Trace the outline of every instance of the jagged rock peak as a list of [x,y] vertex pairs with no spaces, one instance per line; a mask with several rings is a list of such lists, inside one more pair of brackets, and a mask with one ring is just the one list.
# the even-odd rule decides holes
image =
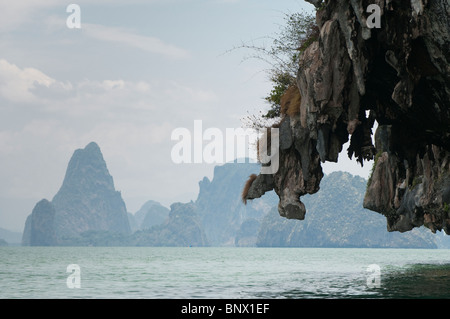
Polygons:
[[[127,234],[131,232],[125,204],[119,192],[115,190],[113,179],[108,170],[99,146],[92,141],[83,149],[77,149],[73,154],[68,165],[62,186],[50,202],[45,200],[38,203],[26,222],[23,238],[23,244],[28,245],[43,244],[41,240],[36,238],[35,234],[40,234],[38,238],[47,238],[44,243],[48,242],[52,245],[66,244],[72,239],[87,231],[107,231]],[[51,236],[52,240],[46,240]],[[43,236],[45,231],[47,237]]]
[[114,186],[113,180],[107,168],[107,166],[102,154],[99,146],[95,142],[91,142],[83,149],[77,149],[74,153],[69,162],[61,190],[67,187],[74,187],[91,188],[100,186],[99,183],[101,183],[103,187],[113,190]]
[[74,235],[84,231],[93,230],[103,230],[130,233],[131,231],[128,220],[126,207],[120,193],[115,190],[113,179],[109,172],[102,154],[99,147],[96,143],[91,142],[83,149],[76,150],[69,162],[62,187],[55,196],[52,201],[56,210],[56,220],[57,232],[59,236]]

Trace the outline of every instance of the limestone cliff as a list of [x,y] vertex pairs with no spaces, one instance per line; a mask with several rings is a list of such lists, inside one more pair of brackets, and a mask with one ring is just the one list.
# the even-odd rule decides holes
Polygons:
[[212,181],[205,177],[199,184],[199,193],[195,203],[209,242],[213,246],[234,246],[236,241],[236,235],[239,231],[243,223],[250,219],[258,219],[262,218],[264,214],[273,204],[272,202],[273,196],[266,196],[266,198],[250,203],[245,207],[241,200],[241,190],[242,180],[246,177],[258,172],[260,165],[256,163],[225,163],[227,164],[215,167]]
[[209,244],[201,223],[201,219],[197,212],[197,206],[192,202],[190,203],[173,203],[170,207],[170,212],[168,215],[168,219],[162,224],[153,226],[153,227],[137,231],[131,237],[131,245],[136,246],[177,246],[185,247],[189,246],[200,247],[208,246]]
[[[299,91],[298,112],[283,115],[280,124],[279,170],[273,175],[260,175],[254,180],[245,199],[256,199],[273,188],[280,198],[278,209],[280,215],[288,218],[305,219],[306,206],[299,200],[301,196],[318,192],[323,175],[321,163],[327,161],[336,162],[344,144],[349,141],[348,156],[361,164],[374,159],[373,173],[368,184],[363,206],[387,216],[387,230],[404,232],[424,224],[433,231],[443,230],[450,235],[450,35],[450,3],[446,0],[309,0],[317,6],[316,21],[321,34],[301,55],[296,86]],[[379,127],[374,135],[373,129],[376,122]]]
[[26,221],[22,244],[28,246],[52,246],[57,244],[57,241],[55,229],[55,211],[54,207],[50,201],[44,199],[37,203],[32,212],[28,217]]
[[150,229],[151,227],[163,224],[169,218],[169,214],[170,210],[162,205],[158,202],[152,200],[148,200],[134,215],[129,215],[130,227],[132,222],[136,223],[136,230],[146,229]]
[[68,238],[76,237],[81,233],[88,231],[107,231],[127,234],[131,233],[125,204],[120,193],[115,190],[113,179],[108,170],[102,154],[98,145],[92,142],[83,149],[76,150],[69,162],[63,184],[51,202],[43,200],[37,204],[32,213],[27,219],[23,236],[23,245],[58,245]]

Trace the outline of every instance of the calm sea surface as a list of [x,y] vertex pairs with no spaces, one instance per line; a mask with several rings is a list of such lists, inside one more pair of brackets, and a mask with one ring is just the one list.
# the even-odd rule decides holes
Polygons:
[[[450,250],[380,249],[270,248],[187,248],[121,247],[114,248],[92,247],[0,247],[0,298],[153,298],[190,298],[360,298],[450,298]],[[72,264],[79,265],[80,273],[67,272],[67,267]],[[79,282],[80,288],[69,288]]]

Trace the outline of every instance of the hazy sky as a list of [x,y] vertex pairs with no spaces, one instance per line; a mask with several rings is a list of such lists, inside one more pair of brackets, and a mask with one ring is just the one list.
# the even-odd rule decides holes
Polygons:
[[[0,227],[20,231],[37,201],[43,198],[51,200],[61,186],[68,162],[74,151],[94,141],[99,145],[114,181],[116,189],[120,190],[130,212],[136,212],[146,200],[156,200],[167,206],[176,201],[186,202],[197,197],[198,183],[205,175],[212,179],[213,165],[189,164],[175,165],[171,158],[171,149],[177,143],[171,140],[171,132],[178,126],[193,130],[194,120],[202,120],[204,129],[214,127],[222,130],[242,127],[242,117],[268,108],[263,98],[271,89],[264,69],[269,67],[260,61],[244,59],[250,52],[242,50],[228,51],[244,42],[248,43],[276,33],[283,22],[284,14],[305,9],[311,11],[313,6],[301,0],[118,0],[72,1],[81,7],[81,29],[69,29],[66,24],[68,2],[59,0],[16,0],[0,1]],[[360,168],[354,161],[350,166],[347,161],[339,164],[325,165],[325,172],[341,169],[366,177],[371,167]]]

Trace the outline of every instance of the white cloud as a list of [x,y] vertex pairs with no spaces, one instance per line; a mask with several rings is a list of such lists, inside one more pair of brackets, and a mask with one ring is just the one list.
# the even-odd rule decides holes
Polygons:
[[[65,10],[67,5],[57,0],[30,1],[22,0],[17,0],[15,1],[4,1],[0,2],[0,33],[6,33],[15,29],[24,24],[37,23],[41,24],[40,20],[49,26],[57,27],[59,29],[66,28],[66,19],[68,15]],[[84,22],[83,7],[81,7],[81,23],[82,33],[87,36],[94,39],[108,42],[112,42],[135,49],[139,49],[150,53],[162,55],[169,58],[178,59],[185,59],[190,56],[189,51],[173,44],[167,43],[161,39],[152,36],[142,35],[124,28],[108,26]],[[60,7],[62,13],[57,16],[45,14],[47,9],[52,7]],[[123,4],[123,1],[97,1],[95,5],[103,5],[108,6],[118,4]],[[92,4],[91,2],[83,1],[77,1],[76,3],[82,5],[87,5]],[[149,1],[144,1],[136,0],[131,3],[149,4]],[[156,0],[152,2],[160,2]]]
[[27,68],[21,69],[15,65],[10,63],[3,59],[0,59],[0,95],[13,102],[33,102],[34,97],[31,91],[33,89],[38,85],[48,87],[56,81],[42,72],[34,68]]
[[[113,176],[119,181],[128,181],[121,188],[127,188],[129,194],[144,196],[139,190],[156,176],[172,170],[170,151],[172,146],[171,133],[174,128],[192,123],[190,119],[213,113],[212,103],[218,100],[214,92],[175,81],[129,81],[121,79],[87,80],[66,83],[54,78],[35,68],[26,68],[15,65],[5,60],[0,60],[0,105],[3,115],[0,119],[0,159],[3,165],[0,169],[0,180],[5,181],[0,186],[1,193],[6,197],[17,198],[24,194],[38,198],[52,196],[60,185],[69,158],[73,151],[95,140],[100,146]],[[47,186],[43,188],[35,187],[45,181]],[[163,192],[154,185],[157,192]]]
[[28,67],[22,68],[1,58],[0,63],[0,97],[10,102],[0,104],[1,109],[19,108],[30,109],[44,113],[51,113],[64,117],[91,117],[99,116],[105,119],[117,118],[122,120],[124,115],[131,116],[130,111],[135,112],[135,117],[139,119],[141,112],[151,111],[155,115],[162,116],[168,112],[172,114],[173,118],[181,117],[187,106],[190,113],[197,111],[200,115],[209,103],[217,101],[217,97],[214,92],[200,88],[196,88],[176,81],[126,81],[122,79],[88,80],[88,79],[78,82],[64,82],[54,79],[37,69]]
[[[190,57],[189,51],[172,44],[168,43],[156,37],[137,34],[135,31],[124,28],[108,26],[97,24],[84,22],[83,18],[81,18],[81,34],[92,39],[107,42],[115,43],[134,49],[136,49],[174,59],[186,59]],[[51,16],[46,17],[44,22],[48,27],[59,31],[66,28],[66,21],[60,16],[51,15]]]
[[171,44],[166,43],[159,38],[147,36],[139,35],[121,28],[103,26],[102,25],[83,23],[82,26],[83,32],[88,36],[102,41],[115,42],[128,46],[143,50],[151,53],[160,54],[164,56],[176,59],[184,59],[189,57],[189,52],[186,50]]

